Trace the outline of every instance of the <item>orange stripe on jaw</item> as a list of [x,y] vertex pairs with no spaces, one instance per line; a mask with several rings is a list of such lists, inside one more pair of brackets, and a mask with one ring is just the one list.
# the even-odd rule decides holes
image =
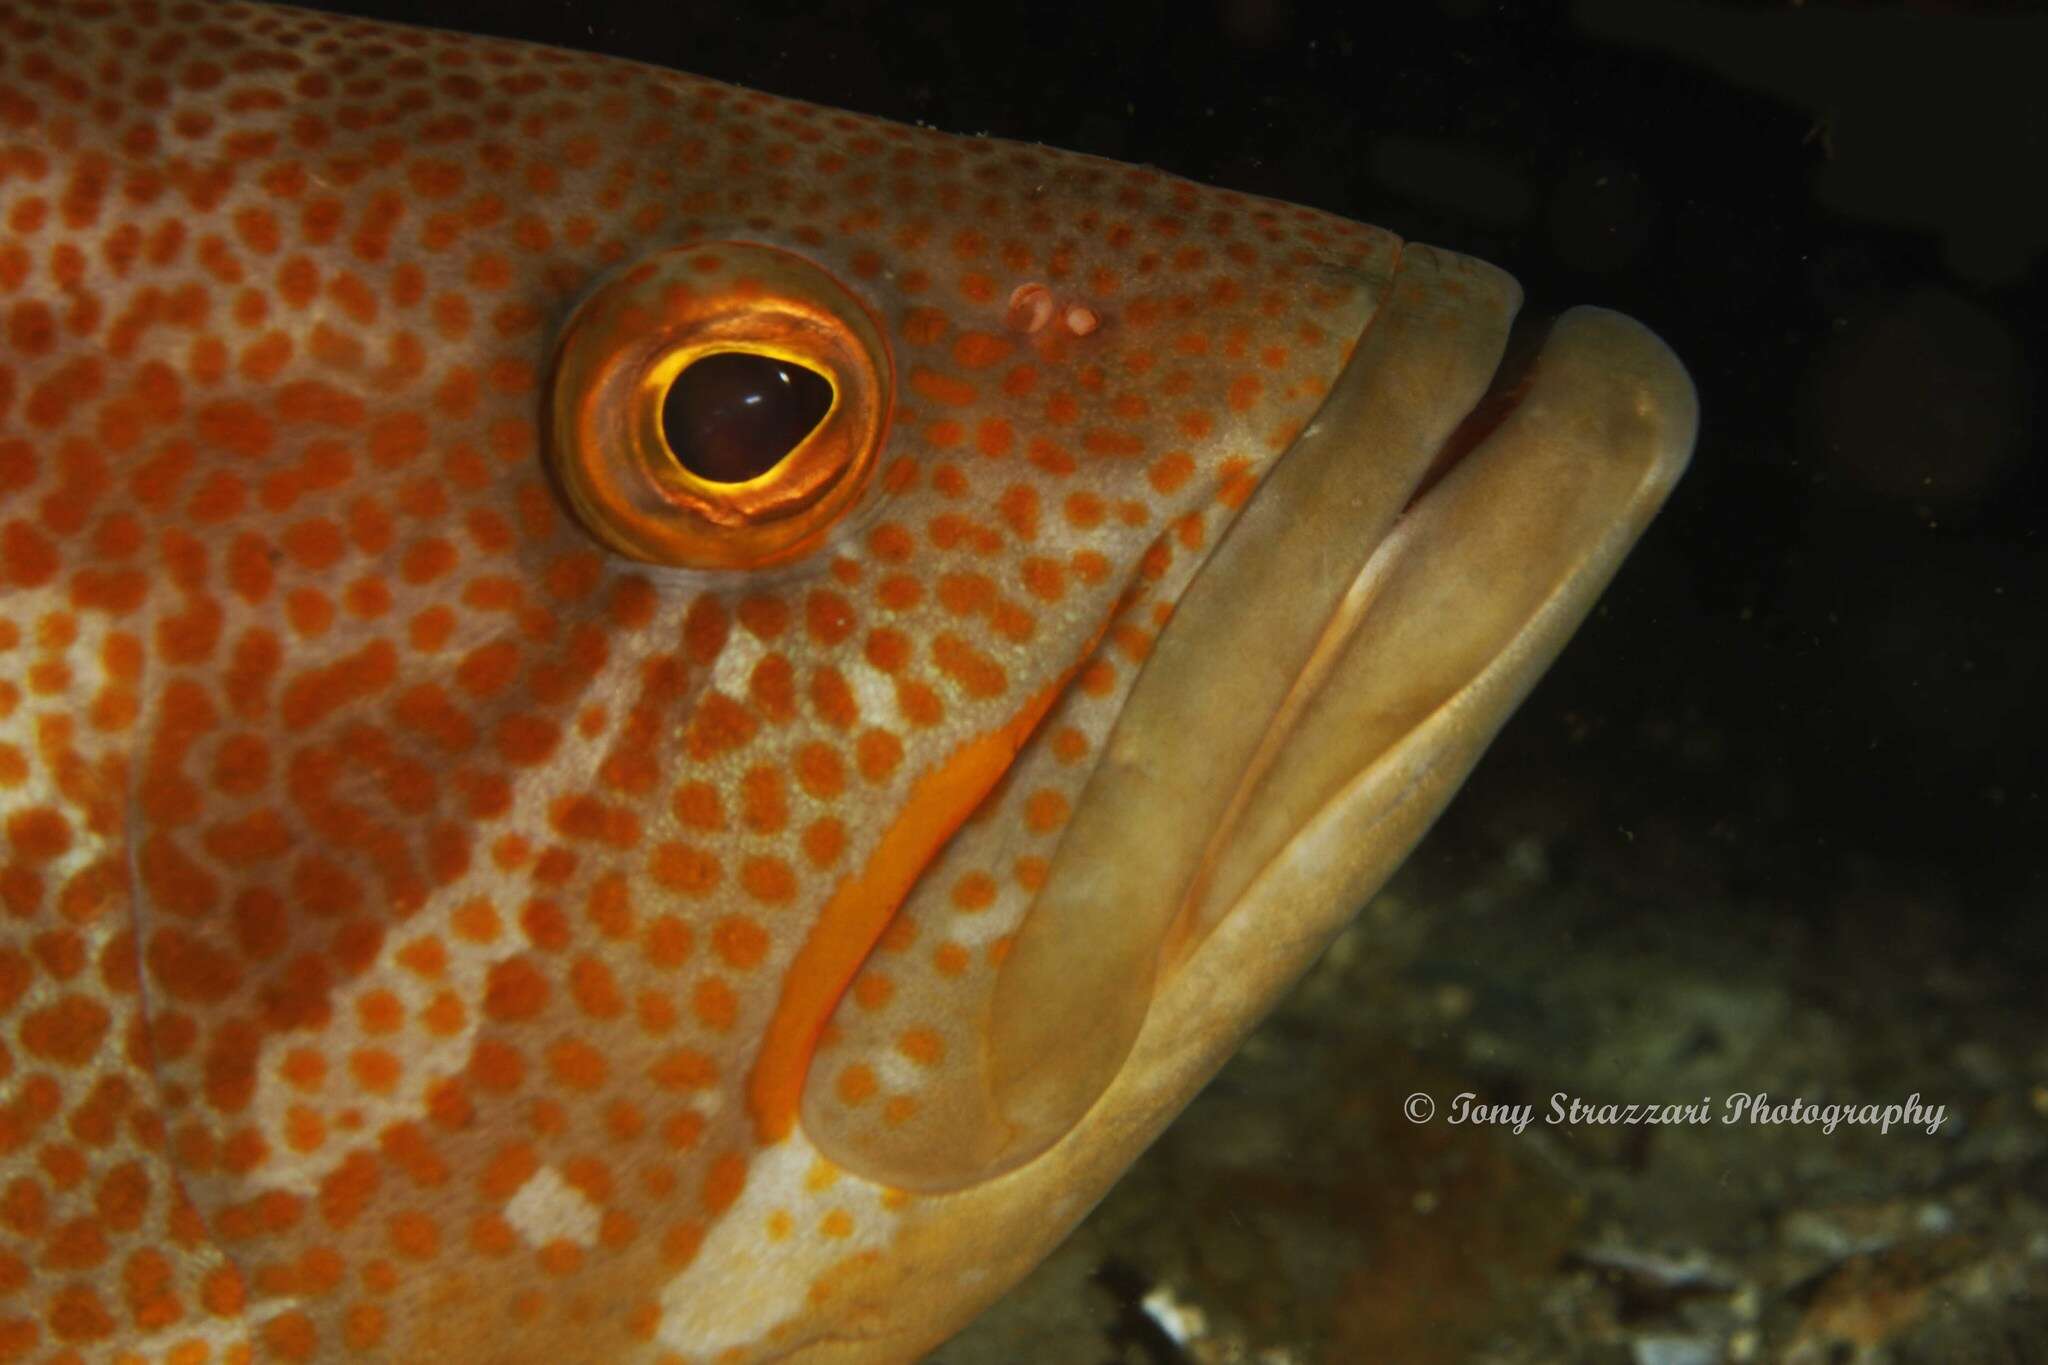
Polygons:
[[793,1128],[809,1064],[823,1027],[860,966],[932,858],[988,794],[1102,638],[1107,622],[1077,655],[1077,663],[1030,700],[1004,724],[968,739],[914,782],[898,817],[886,830],[863,868],[838,885],[783,977],[782,991],[748,1080],[748,1106],[759,1142],[780,1142]]

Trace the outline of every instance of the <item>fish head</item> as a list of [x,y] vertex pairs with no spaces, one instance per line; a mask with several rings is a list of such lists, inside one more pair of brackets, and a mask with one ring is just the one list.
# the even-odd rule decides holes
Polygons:
[[181,1239],[184,1294],[285,1357],[905,1360],[1028,1270],[1185,1102],[1411,847],[1604,585],[1683,467],[1696,418],[1685,373],[1646,329],[1599,309],[1567,312],[1501,377],[1519,290],[1497,269],[1336,217],[1070,153],[892,125],[611,59],[250,6],[198,23],[172,9],[39,27],[35,81],[7,112],[56,149],[8,186],[26,285],[1,402],[10,601],[74,618],[63,647],[104,674],[104,715],[80,762],[112,764],[93,811],[132,930],[106,929],[121,1042],[96,1060],[156,1099],[157,1210],[139,1236]]

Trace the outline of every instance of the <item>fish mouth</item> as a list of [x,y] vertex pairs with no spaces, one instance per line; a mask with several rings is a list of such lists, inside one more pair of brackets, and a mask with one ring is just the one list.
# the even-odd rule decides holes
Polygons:
[[1584,615],[1684,469],[1697,429],[1697,398],[1681,364],[1654,334],[1621,314],[1583,307],[1560,315],[1514,365],[1501,366],[1521,291],[1509,276],[1470,258],[1410,245],[1323,407],[1268,475],[1186,591],[1135,684],[1001,975],[991,1009],[987,1072],[995,1106],[1011,1127],[1007,1158],[1042,1149],[1071,1128],[1121,1069],[1155,999],[1229,917],[1267,915],[1274,952],[1245,970],[1272,973],[1278,994],[1406,856]]
[[[914,1189],[953,1190],[1028,1163],[1072,1133],[1111,1092],[1107,1122],[1129,1128],[1163,1123],[1406,856],[1586,612],[1684,468],[1697,426],[1697,400],[1682,366],[1652,333],[1618,313],[1580,308],[1560,315],[1520,362],[1502,367],[1521,290],[1506,274],[1467,257],[1409,245],[1320,410],[1272,468],[1185,590],[1134,683],[993,986],[972,1087],[940,1151],[922,1144],[912,1161],[870,1157],[868,1173]],[[1182,1075],[1186,1087],[1172,1094],[1138,1072]]]

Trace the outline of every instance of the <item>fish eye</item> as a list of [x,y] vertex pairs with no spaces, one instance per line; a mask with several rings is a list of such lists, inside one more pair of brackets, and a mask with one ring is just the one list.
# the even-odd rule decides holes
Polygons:
[[743,483],[770,474],[830,412],[834,392],[828,378],[791,359],[742,351],[712,352],[688,363],[669,385],[662,409],[662,432],[672,455],[687,472],[714,483]]
[[642,562],[705,569],[747,569],[793,561],[821,546],[871,483],[879,463],[892,380],[887,343],[867,310],[827,271],[794,253],[758,244],[721,242],[674,247],[654,254],[604,282],[575,310],[560,333],[550,393],[548,466],[579,524],[611,550]]

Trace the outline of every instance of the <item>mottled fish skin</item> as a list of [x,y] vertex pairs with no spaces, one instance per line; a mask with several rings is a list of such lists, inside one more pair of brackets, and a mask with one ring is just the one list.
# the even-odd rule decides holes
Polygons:
[[[949,1192],[896,1189],[821,1156],[815,1136],[919,1150],[927,1083],[977,1046],[978,1015],[1145,658],[1220,533],[1314,415],[1385,297],[1403,247],[1382,230],[1071,153],[897,126],[604,57],[249,4],[0,0],[0,1362],[908,1360],[1022,1273],[988,1248],[1011,1237],[1024,1264],[1080,1216],[1200,1075],[1041,1201],[1038,1226],[960,1233]],[[730,241],[784,249],[841,281],[886,338],[893,376],[878,478],[815,554],[753,573],[671,568],[607,553],[570,514],[546,467],[545,400],[563,322],[607,278],[686,242],[714,288]],[[929,780],[979,743],[1000,748],[1001,783],[927,867],[831,1015],[820,1052],[791,1010],[831,898],[930,806]],[[866,945],[833,959],[842,986]]]

